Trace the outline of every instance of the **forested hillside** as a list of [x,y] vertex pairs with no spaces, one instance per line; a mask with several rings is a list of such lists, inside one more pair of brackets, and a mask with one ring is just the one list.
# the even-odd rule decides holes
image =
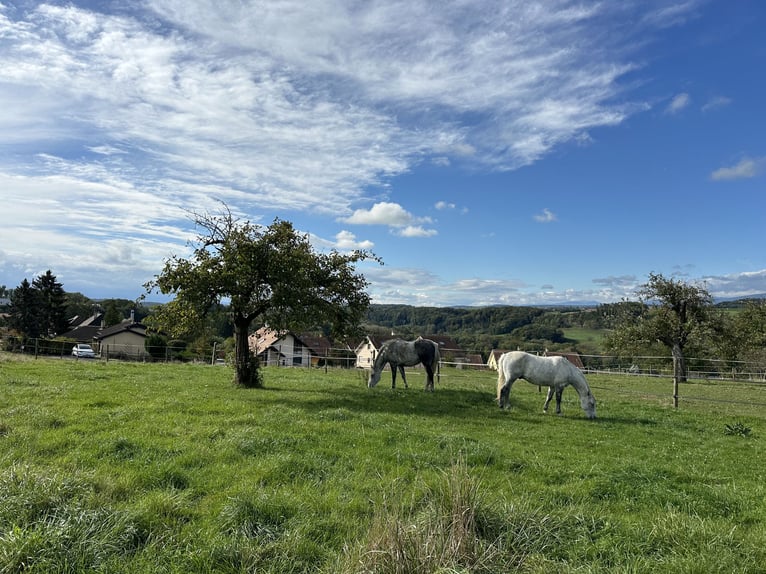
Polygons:
[[[405,338],[421,335],[449,335],[464,349],[488,354],[491,349],[529,348],[536,349],[545,346],[552,350],[561,348],[572,349],[577,347],[578,341],[565,337],[565,330],[573,328],[595,330],[608,328],[612,316],[610,304],[587,308],[569,307],[534,307],[500,306],[474,308],[418,307],[403,305],[372,305],[368,312],[365,328],[368,332],[383,335],[395,334]],[[578,348],[581,352],[595,350]]]
[[[384,337],[394,334],[403,338],[433,335],[448,335],[464,350],[479,353],[486,359],[492,349],[517,349],[536,351],[546,348],[551,351],[576,351],[583,354],[602,354],[606,351],[602,346],[604,335],[619,322],[619,317],[626,313],[636,315],[642,304],[635,302],[605,303],[592,307],[522,307],[508,306],[486,307],[415,307],[408,305],[372,305],[367,314],[367,320],[363,327],[366,332]],[[751,300],[721,301],[713,306],[723,314],[734,317],[751,302],[764,300],[757,297]]]

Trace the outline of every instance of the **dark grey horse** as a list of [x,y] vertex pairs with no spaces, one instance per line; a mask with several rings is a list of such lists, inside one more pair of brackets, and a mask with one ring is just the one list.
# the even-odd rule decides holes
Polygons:
[[438,344],[431,340],[420,337],[413,341],[406,341],[399,339],[388,340],[383,344],[375,359],[368,383],[368,387],[372,388],[379,382],[381,374],[386,364],[390,364],[392,375],[392,388],[395,388],[396,382],[397,368],[401,374],[406,389],[408,387],[403,366],[413,366],[422,362],[427,375],[425,390],[434,391],[434,374],[438,375],[440,356]]

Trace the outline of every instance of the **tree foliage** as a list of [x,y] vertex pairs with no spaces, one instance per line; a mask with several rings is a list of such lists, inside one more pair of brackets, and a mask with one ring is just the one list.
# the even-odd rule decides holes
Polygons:
[[31,283],[25,278],[19,286],[11,292],[9,326],[30,338],[45,337],[54,337],[68,330],[66,295],[62,285],[49,269],[45,274],[35,278]]
[[145,286],[148,292],[155,290],[175,296],[173,300],[156,311],[154,318],[156,324],[176,336],[193,332],[212,310],[227,301],[235,339],[235,383],[249,387],[262,385],[257,361],[252,357],[248,347],[249,330],[255,320],[277,330],[297,330],[325,325],[337,337],[349,335],[356,329],[370,303],[366,288],[368,284],[363,276],[355,272],[354,263],[375,257],[367,251],[317,253],[312,247],[307,236],[297,232],[290,222],[276,219],[267,227],[236,219],[225,205],[222,214],[193,214],[194,223],[200,230],[190,259],[174,256],[167,260],[161,273]]
[[12,291],[10,298],[10,309],[8,323],[10,328],[15,330],[29,338],[36,338],[41,335],[40,304],[40,297],[39,293],[25,277],[19,286]]
[[68,330],[68,322],[66,314],[66,295],[62,283],[58,282],[56,278],[49,269],[46,273],[34,279],[32,285],[38,292],[41,306],[40,310],[41,332],[44,336],[53,337]]
[[622,355],[632,355],[658,342],[669,349],[673,358],[674,375],[680,382],[686,379],[685,351],[690,345],[698,344],[713,332],[712,299],[706,288],[651,273],[648,282],[637,291],[640,301],[640,306],[625,306],[623,315],[617,319],[616,326],[606,339],[607,350]]
[[737,357],[743,360],[756,361],[762,364],[766,364],[766,300],[746,300],[744,307],[731,319],[731,336],[727,340],[731,341],[738,351]]

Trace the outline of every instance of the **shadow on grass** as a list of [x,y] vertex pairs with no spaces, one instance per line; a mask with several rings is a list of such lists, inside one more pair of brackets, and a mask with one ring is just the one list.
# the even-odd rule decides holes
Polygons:
[[[393,415],[415,415],[421,417],[471,419],[475,420],[499,420],[508,419],[509,424],[515,421],[533,424],[541,424],[556,415],[547,415],[542,412],[542,404],[531,408],[526,404],[512,404],[511,409],[499,410],[494,396],[490,393],[478,390],[454,389],[439,389],[433,393],[427,393],[420,389],[389,389],[367,389],[349,392],[325,392],[309,391],[315,395],[321,395],[313,399],[305,396],[306,391],[301,391],[291,399],[294,389],[266,389],[279,395],[278,403],[286,407],[300,409],[308,412],[319,413],[332,410],[343,410],[352,415],[386,414]],[[562,418],[581,418],[586,421],[579,408],[576,413],[563,414]]]
[[631,417],[607,415],[603,416],[599,415],[598,417],[594,422],[598,424],[615,424],[637,426],[635,425],[653,427],[661,424],[656,420],[650,419],[643,417],[635,418]]

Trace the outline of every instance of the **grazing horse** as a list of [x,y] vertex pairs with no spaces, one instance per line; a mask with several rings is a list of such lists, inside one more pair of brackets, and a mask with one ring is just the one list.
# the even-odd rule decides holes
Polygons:
[[579,395],[581,406],[589,419],[596,419],[596,402],[591,392],[583,373],[567,359],[561,356],[541,357],[519,351],[514,351],[503,354],[498,361],[497,397],[500,408],[509,407],[509,398],[511,387],[516,380],[522,378],[534,385],[549,387],[543,411],[546,412],[555,391],[556,399],[556,414],[561,414],[561,399],[564,388],[568,385],[572,385]]
[[440,356],[438,344],[431,340],[420,337],[413,341],[406,341],[399,339],[387,340],[382,346],[374,361],[368,382],[368,387],[372,388],[379,382],[381,374],[386,364],[390,364],[392,375],[392,388],[395,388],[396,382],[397,368],[401,374],[406,389],[408,388],[404,370],[404,366],[413,366],[422,362],[427,375],[425,391],[434,391],[434,373],[438,375]]

